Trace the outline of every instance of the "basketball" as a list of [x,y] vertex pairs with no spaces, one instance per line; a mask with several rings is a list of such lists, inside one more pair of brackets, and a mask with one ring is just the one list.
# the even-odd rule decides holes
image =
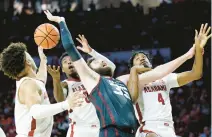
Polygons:
[[39,46],[40,46],[44,49],[50,49],[55,47],[58,43],[60,39],[60,34],[57,28],[53,25],[48,23],[44,23],[37,27],[34,33],[34,37],[35,43]]

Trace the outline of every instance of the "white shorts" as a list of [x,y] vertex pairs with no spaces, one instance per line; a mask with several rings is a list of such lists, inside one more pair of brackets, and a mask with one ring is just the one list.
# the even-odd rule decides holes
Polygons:
[[71,123],[69,126],[68,133],[67,131],[67,136],[65,137],[99,137],[99,131],[100,127],[95,125],[79,125]]
[[6,137],[5,133],[4,132],[1,128],[0,126],[0,137]]
[[176,137],[176,135],[174,131],[173,122],[168,122],[156,121],[152,122],[154,121],[149,121],[147,122],[143,122],[145,123],[141,125],[138,129],[136,135],[136,137],[147,137],[145,136],[149,133],[154,133],[158,135],[160,137]]

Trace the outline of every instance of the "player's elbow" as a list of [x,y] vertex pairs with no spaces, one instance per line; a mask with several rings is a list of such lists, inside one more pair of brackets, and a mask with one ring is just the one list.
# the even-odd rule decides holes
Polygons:
[[193,72],[192,76],[193,74],[193,79],[196,80],[198,80],[202,78],[203,74],[202,72]]
[[201,79],[203,74],[201,73],[199,73],[195,75],[194,80],[198,80]]

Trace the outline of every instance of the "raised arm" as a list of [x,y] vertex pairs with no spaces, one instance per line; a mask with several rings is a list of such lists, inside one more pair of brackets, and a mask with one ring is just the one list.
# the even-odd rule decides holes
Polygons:
[[77,92],[72,95],[69,96],[66,101],[65,101],[58,103],[46,105],[41,105],[41,100],[42,100],[41,96],[42,92],[41,90],[35,81],[31,80],[25,80],[22,84],[19,90],[19,97],[23,97],[24,98],[20,98],[21,102],[27,106],[29,110],[31,116],[36,119],[41,119],[47,117],[49,117],[64,111],[67,110],[73,109],[75,107],[81,106],[82,101],[79,100],[79,98],[83,98],[84,96],[81,94],[80,94]]
[[41,80],[42,81],[46,84],[47,78],[47,58],[44,53],[42,48],[40,47],[38,47],[38,51],[40,59],[40,65],[38,71],[36,75],[37,79]]
[[203,65],[203,57],[202,52],[203,54],[204,46],[206,45],[207,41],[211,36],[210,34],[208,37],[208,35],[210,31],[210,27],[207,27],[207,24],[203,25],[202,23],[199,34],[198,33],[196,30],[195,37],[195,58],[192,70],[184,72],[177,74],[177,79],[179,86],[182,86],[187,84],[195,80],[197,80],[201,78],[202,77]]
[[87,90],[89,94],[98,83],[100,78],[100,75],[95,72],[88,67],[88,66],[76,48],[70,32],[69,31],[65,22],[65,19],[57,16],[52,16],[52,15],[49,11],[45,11],[45,15],[46,14],[48,19],[55,22],[59,23],[61,36],[62,43],[64,48],[68,54],[71,58],[74,66],[75,67],[82,82]]
[[142,87],[146,84],[147,84],[153,81],[160,79],[176,70],[179,66],[181,66],[186,60],[187,62],[187,60],[192,58],[195,52],[195,48],[193,46],[187,53],[179,57],[178,58],[163,65],[161,65],[150,71],[139,75],[139,82]]
[[56,69],[54,65],[52,68],[49,64],[47,68],[49,74],[52,76],[53,82],[53,93],[54,97],[57,102],[60,102],[65,100],[63,92],[63,88],[60,82],[60,67],[59,65]]
[[135,66],[131,68],[130,72],[129,81],[127,82],[127,86],[131,96],[133,104],[134,102],[135,104],[139,96],[139,94],[142,94],[142,92],[139,92],[139,73],[140,73],[151,70],[151,68],[145,68],[142,66]]
[[77,46],[77,49],[83,51],[83,52],[88,54],[95,58],[99,58],[105,61],[109,67],[111,67],[113,73],[113,75],[116,67],[114,63],[104,56],[97,52],[93,49],[92,49],[88,43],[88,42],[84,35],[77,35],[80,37],[75,39],[79,40],[77,41],[81,43],[82,47],[81,46]]

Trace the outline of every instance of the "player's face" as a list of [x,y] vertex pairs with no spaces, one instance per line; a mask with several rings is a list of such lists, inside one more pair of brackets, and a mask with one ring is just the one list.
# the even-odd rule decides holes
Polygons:
[[34,71],[36,72],[37,71],[37,67],[33,59],[29,53],[27,52],[25,52],[26,56],[26,61],[28,62],[28,66],[29,64],[33,70]]
[[67,56],[63,58],[62,61],[62,70],[66,75],[70,75],[71,77],[72,74],[76,74],[77,73],[76,70],[73,65],[71,60],[70,56]]
[[134,67],[136,65],[140,65],[138,66],[143,65],[145,67],[152,68],[152,66],[148,58],[145,54],[141,53],[140,53],[136,55],[133,61],[133,62]]
[[104,60],[100,59],[97,59],[93,60],[90,64],[91,69],[92,69],[96,72],[103,76],[112,76],[112,71],[111,67],[108,66],[108,65]]

